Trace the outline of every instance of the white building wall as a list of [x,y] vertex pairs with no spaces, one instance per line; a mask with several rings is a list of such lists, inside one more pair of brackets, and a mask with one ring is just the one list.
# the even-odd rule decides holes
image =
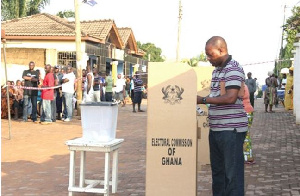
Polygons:
[[[72,52],[76,51],[76,46],[75,41],[69,41],[39,40],[7,40],[6,44],[6,48],[33,48],[46,49],[45,60],[45,64],[57,65],[57,53],[60,52]],[[28,69],[28,64],[24,65],[15,64],[11,63],[12,64],[7,64],[7,79],[10,80],[15,81],[18,79],[22,80],[22,74],[24,70]],[[4,60],[2,58],[1,73],[1,85],[5,84]],[[86,45],[84,41],[82,41],[81,44],[81,49],[83,57],[82,61],[86,60],[85,45]],[[41,68],[39,68],[41,71],[42,78],[44,75],[44,70]],[[86,62],[82,62],[81,65],[82,65],[84,69],[86,66]],[[3,45],[1,45],[1,48],[3,48]]]
[[[6,47],[9,48],[35,48],[50,49],[54,49],[58,51],[66,51],[70,52],[72,51],[76,51],[76,46],[75,41],[65,41],[45,40],[24,40],[26,41],[18,40],[7,40],[7,44]],[[81,51],[85,51],[85,42],[82,42],[81,47]]]
[[294,95],[293,99],[294,107],[294,112],[296,116],[296,124],[300,124],[300,39],[300,34],[297,34],[297,39],[298,37],[299,41],[294,44],[294,45],[296,48],[296,52],[294,60],[294,87],[293,85],[294,93],[293,91]]

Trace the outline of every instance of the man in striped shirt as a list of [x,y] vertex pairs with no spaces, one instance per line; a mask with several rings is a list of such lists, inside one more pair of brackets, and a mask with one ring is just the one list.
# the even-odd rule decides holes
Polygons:
[[144,112],[141,108],[142,94],[143,81],[141,79],[140,73],[141,72],[137,71],[134,80],[133,78],[134,86],[134,90],[133,107],[133,112],[136,113],[135,105],[138,104],[138,112]]
[[237,61],[233,60],[231,56],[228,54],[226,41],[222,37],[214,36],[207,41],[205,49],[208,61],[215,67],[215,69],[212,74],[211,89],[210,95],[206,97],[197,96],[197,104],[210,104],[209,111],[210,131],[209,135],[210,155],[213,184],[212,182],[213,195],[217,195],[244,196],[244,169],[243,144],[248,124],[247,117],[243,107],[242,98],[243,88],[245,77],[243,69]]

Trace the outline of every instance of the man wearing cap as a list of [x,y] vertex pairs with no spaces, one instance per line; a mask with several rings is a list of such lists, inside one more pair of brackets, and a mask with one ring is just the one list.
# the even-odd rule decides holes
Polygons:
[[290,67],[289,70],[289,75],[287,76],[287,80],[285,88],[285,97],[284,101],[285,109],[288,110],[293,110],[293,73],[294,67]]

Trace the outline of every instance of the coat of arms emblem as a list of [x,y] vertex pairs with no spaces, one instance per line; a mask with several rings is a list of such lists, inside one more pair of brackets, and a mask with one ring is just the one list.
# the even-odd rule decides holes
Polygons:
[[174,105],[176,103],[181,103],[179,102],[183,99],[182,96],[181,96],[184,91],[184,89],[179,87],[180,86],[174,85],[168,85],[167,87],[163,87],[162,90],[162,92],[164,95],[162,99],[166,100],[165,101],[165,103],[171,103],[169,104]]

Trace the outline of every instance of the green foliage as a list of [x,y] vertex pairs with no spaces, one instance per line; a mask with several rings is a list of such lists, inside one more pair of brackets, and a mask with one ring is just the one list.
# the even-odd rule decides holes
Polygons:
[[55,15],[60,17],[63,18],[75,18],[75,12],[71,10],[63,10],[65,11],[60,11]]
[[28,16],[40,13],[41,9],[43,9],[46,5],[50,3],[50,0],[27,0],[27,16]]
[[1,20],[9,20],[15,18],[23,17],[26,16],[26,0],[2,0],[1,3]]
[[1,0],[1,19],[2,21],[9,20],[16,18],[18,18],[33,15],[39,13],[40,13],[41,9],[43,9],[46,5],[50,3],[50,0]]
[[158,47],[155,46],[155,44],[151,43],[142,44],[141,42],[137,41],[137,44],[138,48],[139,48],[146,52],[146,53],[143,57],[143,59],[148,60],[149,56],[150,56],[150,61],[153,62],[163,62],[164,60],[162,56],[161,57],[162,50]]
[[199,59],[197,57],[194,57],[189,59],[184,59],[180,62],[186,63],[192,67],[196,67],[198,65]]
[[286,60],[287,61],[280,62],[275,64],[277,69],[273,71],[276,73],[278,69],[279,73],[282,68],[289,67],[291,66],[291,62],[290,59],[293,58],[292,50],[294,50],[295,49],[293,45],[295,43],[296,39],[296,34],[299,33],[300,33],[300,7],[294,7],[292,10],[292,16],[287,19],[286,23],[283,27],[286,44],[284,48],[280,52],[280,59]]
[[199,61],[206,62],[207,62],[207,60],[206,56],[204,52],[201,52],[201,54],[195,57],[188,59],[184,59],[180,62],[186,63],[192,67],[196,67],[197,66]]
[[207,62],[207,58],[205,53],[203,52],[202,51],[198,58],[199,60],[200,61]]

